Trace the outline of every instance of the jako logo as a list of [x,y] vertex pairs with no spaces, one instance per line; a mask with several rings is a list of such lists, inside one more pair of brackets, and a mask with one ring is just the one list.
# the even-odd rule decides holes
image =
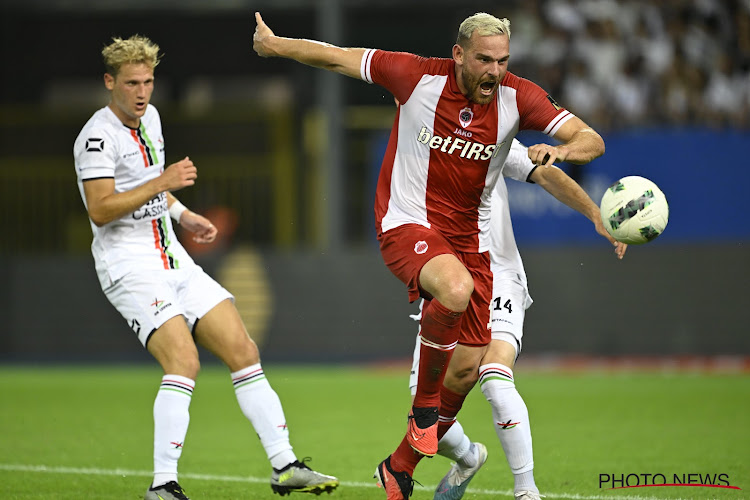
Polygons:
[[426,241],[418,241],[415,245],[414,249],[415,253],[420,254],[420,255],[425,253],[428,249],[428,245]]
[[450,136],[444,138],[436,135],[432,135],[426,127],[422,127],[416,141],[429,146],[432,149],[439,149],[441,152],[453,155],[456,151],[460,151],[459,155],[461,158],[479,160],[488,160],[496,155],[499,151],[498,145],[494,144],[487,145],[477,142],[468,141],[463,139]]

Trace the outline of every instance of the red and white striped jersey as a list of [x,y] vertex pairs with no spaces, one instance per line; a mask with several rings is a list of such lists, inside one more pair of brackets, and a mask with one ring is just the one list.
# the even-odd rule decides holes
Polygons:
[[573,115],[561,107],[538,85],[510,73],[506,74],[497,91],[495,102],[484,105],[471,102],[460,92],[455,75],[455,64],[452,59],[419,57],[414,54],[367,49],[362,57],[361,78],[367,82],[379,84],[391,92],[400,103],[380,171],[375,200],[376,225],[379,232],[411,223],[437,229],[453,243],[456,249],[465,252],[484,252],[490,248],[490,200],[513,139],[519,130],[529,129],[541,131],[551,136]]
[[[160,175],[165,167],[164,142],[159,112],[149,104],[138,128],[131,128],[124,125],[108,106],[98,110],[83,127],[74,144],[75,165],[79,190],[85,206],[86,202],[83,186],[84,181],[102,178],[114,178],[116,193],[129,191]],[[135,211],[100,227],[91,222],[93,235],[92,252],[101,285],[106,287],[130,271],[184,268],[195,264],[176,237],[168,211],[166,192],[162,192]]]

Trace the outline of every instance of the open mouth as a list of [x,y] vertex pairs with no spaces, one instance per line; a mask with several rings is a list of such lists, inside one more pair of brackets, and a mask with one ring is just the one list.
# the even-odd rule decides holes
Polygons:
[[491,95],[495,89],[496,85],[496,81],[485,81],[480,84],[479,88],[482,95],[487,96]]

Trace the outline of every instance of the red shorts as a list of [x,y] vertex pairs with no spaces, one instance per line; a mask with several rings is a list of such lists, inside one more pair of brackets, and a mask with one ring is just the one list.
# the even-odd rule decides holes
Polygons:
[[490,318],[490,305],[492,294],[492,277],[489,252],[479,253],[467,253],[456,250],[440,232],[415,224],[407,224],[390,230],[378,236],[382,256],[386,265],[397,278],[407,285],[410,303],[422,296],[431,299],[419,286],[419,275],[423,266],[434,257],[445,254],[452,254],[463,263],[474,279],[474,290],[462,321],[459,343],[468,346],[485,346],[491,341]]

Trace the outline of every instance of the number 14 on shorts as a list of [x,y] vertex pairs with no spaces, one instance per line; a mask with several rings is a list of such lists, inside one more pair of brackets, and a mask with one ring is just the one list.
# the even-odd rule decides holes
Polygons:
[[502,311],[504,308],[508,313],[512,313],[512,306],[511,299],[508,299],[503,302],[503,297],[497,297],[493,299],[492,304],[493,304],[492,309],[496,311]]

